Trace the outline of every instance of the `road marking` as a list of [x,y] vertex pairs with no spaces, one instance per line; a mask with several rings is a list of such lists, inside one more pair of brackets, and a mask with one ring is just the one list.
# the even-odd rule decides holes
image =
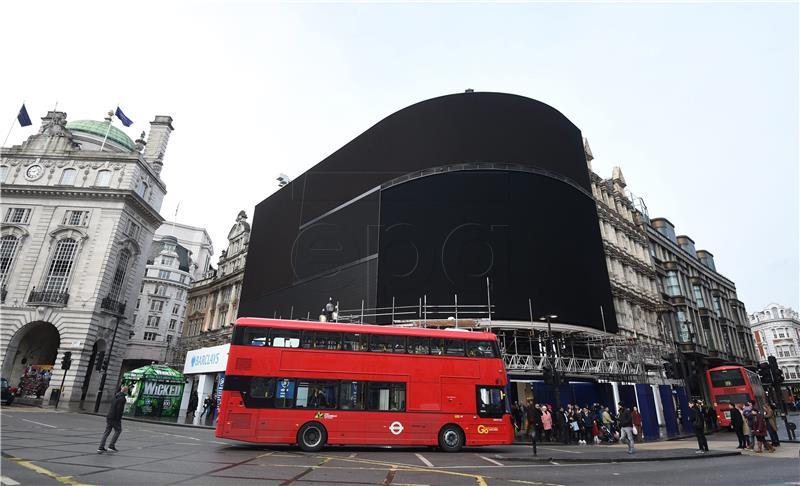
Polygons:
[[478,457],[493,464],[500,466],[505,466],[500,462],[485,456],[476,454]]
[[16,486],[20,484],[20,483],[6,476],[0,476],[0,481],[3,485],[12,486]]
[[537,447],[540,449],[547,450],[551,450],[561,452],[576,454],[582,454],[582,452],[571,451],[567,450],[554,448],[542,447]]
[[357,453],[352,453],[347,457],[351,458],[355,458],[357,455]]
[[428,467],[435,467],[433,463],[432,463],[426,458],[422,455],[418,453],[415,453],[415,456]]
[[40,425],[52,428],[58,428],[55,426],[43,423],[30,420],[26,419],[21,419],[21,420],[39,425]]
[[7,458],[13,461],[21,466],[56,480],[57,481],[70,486],[93,486],[88,484],[79,482],[73,479],[72,476],[62,476],[49,470],[25,460],[12,456],[8,455]]

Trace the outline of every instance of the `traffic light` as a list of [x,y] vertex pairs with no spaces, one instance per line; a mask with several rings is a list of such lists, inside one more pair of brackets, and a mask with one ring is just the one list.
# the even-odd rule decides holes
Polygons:
[[64,370],[69,370],[69,369],[71,365],[71,354],[73,354],[69,351],[65,351],[63,356],[62,359],[61,364],[61,368]]
[[105,364],[105,352],[106,351],[102,350],[97,353],[97,354],[95,366],[96,371],[100,372],[103,371]]
[[772,371],[769,363],[762,362],[758,364],[758,373],[762,384],[771,384],[773,381]]
[[555,385],[554,379],[555,377],[552,369],[549,364],[545,364],[543,368],[543,379],[545,384],[551,385]]
[[782,383],[784,380],[783,371],[778,365],[777,360],[775,356],[769,356],[768,359],[769,368],[771,372],[772,376],[772,383],[777,385]]

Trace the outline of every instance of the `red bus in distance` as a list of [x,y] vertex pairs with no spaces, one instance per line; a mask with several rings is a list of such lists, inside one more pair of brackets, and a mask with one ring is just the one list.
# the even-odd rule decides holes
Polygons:
[[415,328],[241,318],[236,322],[229,354],[215,436],[244,442],[296,444],[306,451],[316,451],[327,445],[414,445],[437,446],[445,451],[454,452],[466,446],[512,444],[513,434],[506,398],[507,377],[495,335],[490,333]]
[[740,366],[721,366],[707,370],[707,378],[714,408],[717,416],[717,421],[720,427],[729,427],[731,423],[730,409],[738,403],[752,402],[758,405],[759,409],[763,411],[763,406],[766,402],[759,375]]

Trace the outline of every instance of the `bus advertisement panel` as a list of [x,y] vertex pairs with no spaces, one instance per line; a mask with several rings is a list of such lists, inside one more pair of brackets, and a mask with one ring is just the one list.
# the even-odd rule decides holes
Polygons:
[[413,328],[239,318],[234,329],[216,432],[219,437],[249,442],[298,444],[305,451],[317,451],[327,444],[392,445],[422,445],[437,446],[446,451],[456,451],[466,446],[513,443],[513,433],[506,396],[507,376],[495,335],[491,333]]
[[762,411],[765,403],[765,395],[759,378],[757,374],[740,366],[721,366],[707,370],[707,378],[714,408],[717,415],[717,422],[720,427],[729,427],[731,422],[730,410],[738,403],[752,402],[757,404]]

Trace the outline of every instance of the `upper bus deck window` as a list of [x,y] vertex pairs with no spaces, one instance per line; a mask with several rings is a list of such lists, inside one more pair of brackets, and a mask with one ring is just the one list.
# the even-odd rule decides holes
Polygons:
[[344,333],[343,344],[343,349],[346,351],[360,351],[365,352],[369,350],[368,345],[368,339],[369,335],[360,333]]
[[467,340],[467,356],[472,357],[497,358],[498,356],[496,349],[495,343],[491,341],[481,341]]
[[299,330],[285,329],[277,329],[272,329],[270,339],[271,337],[271,346],[275,347],[294,348],[300,348],[300,337],[301,333]]
[[415,354],[428,355],[430,352],[430,340],[428,337],[424,337],[410,336],[408,339],[408,354]]
[[458,339],[445,339],[445,354],[449,356],[465,356],[465,341]]
[[711,371],[710,376],[713,387],[721,387],[744,386],[745,382],[744,378],[740,369],[734,369]]
[[396,353],[405,353],[406,351],[405,336],[383,335],[379,335],[371,335],[370,340],[370,350],[373,352]]
[[241,344],[252,346],[266,346],[268,343],[269,328],[250,327],[244,329],[244,334],[243,339]]
[[302,331],[301,347],[305,349],[336,350],[340,350],[341,348],[342,333],[323,331]]

